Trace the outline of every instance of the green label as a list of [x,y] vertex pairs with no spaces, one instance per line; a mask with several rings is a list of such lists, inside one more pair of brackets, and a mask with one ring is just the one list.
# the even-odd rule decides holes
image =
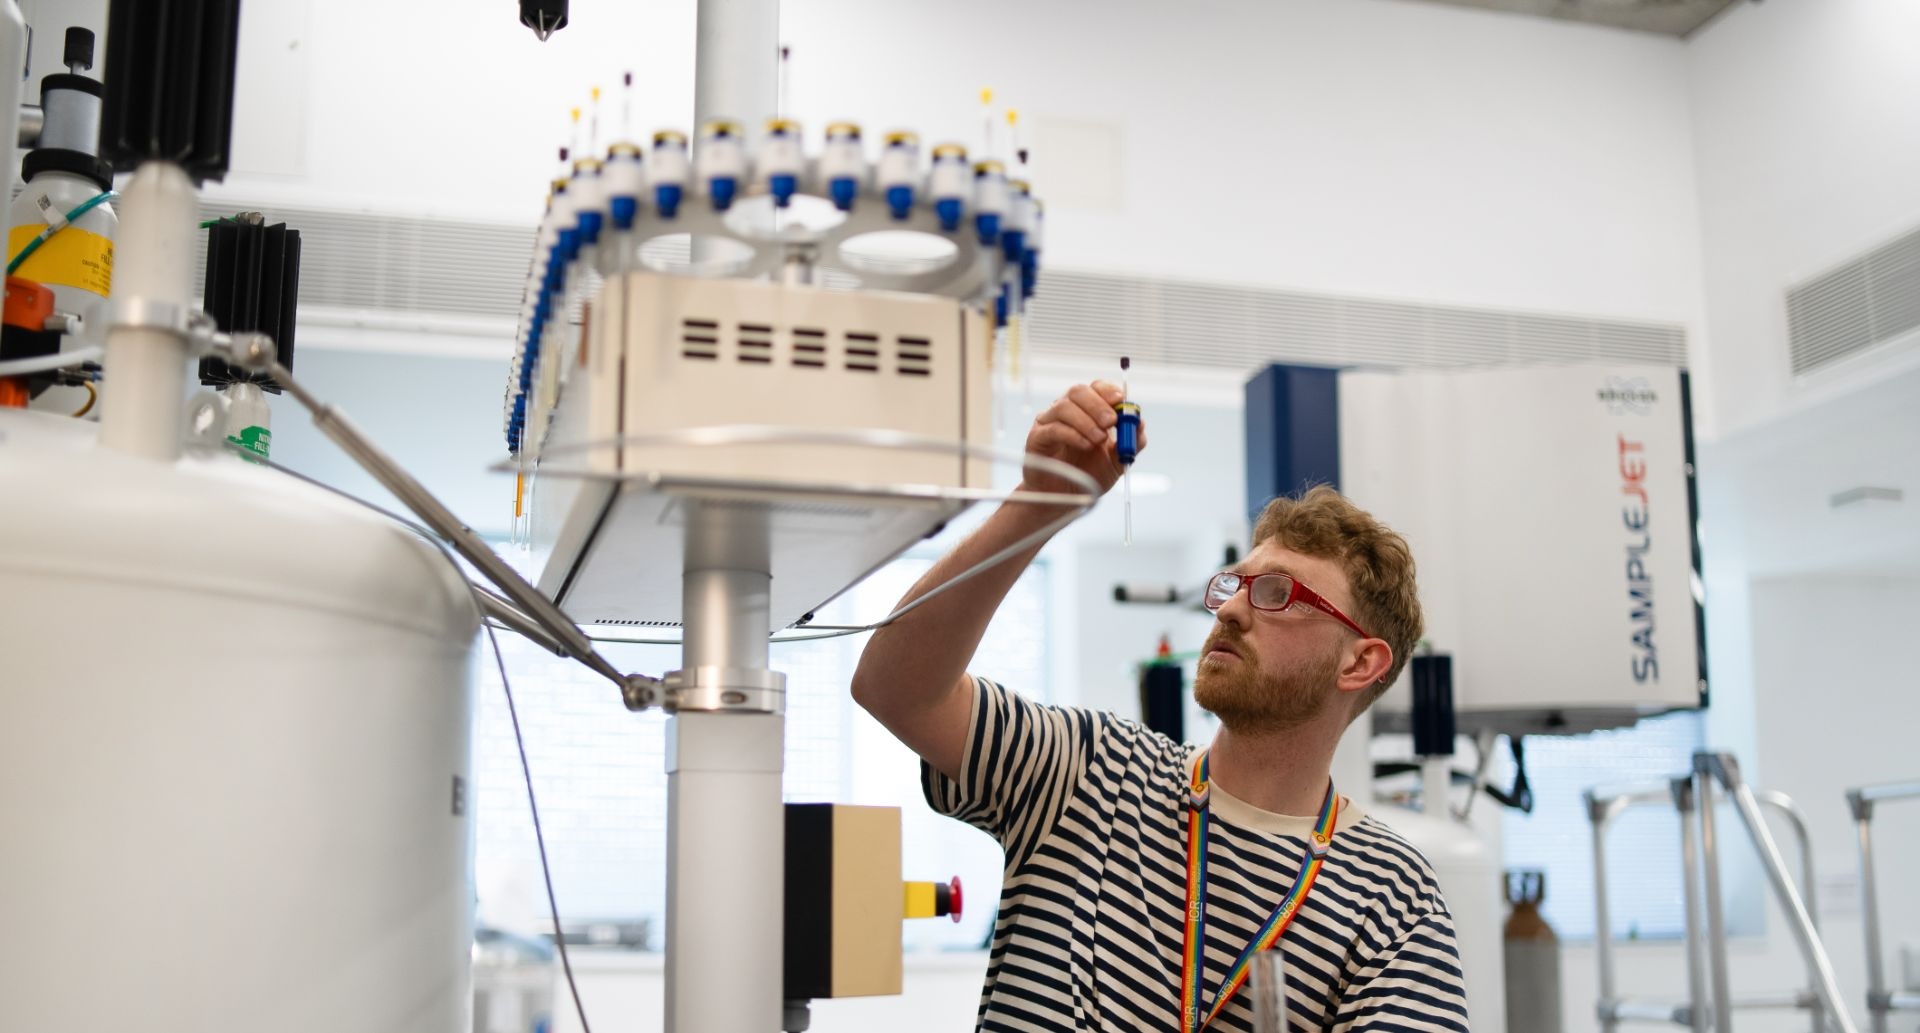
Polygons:
[[271,438],[271,433],[269,429],[257,426],[250,426],[243,429],[238,436],[230,435],[227,440],[246,452],[259,457],[257,461],[266,459],[269,455]]

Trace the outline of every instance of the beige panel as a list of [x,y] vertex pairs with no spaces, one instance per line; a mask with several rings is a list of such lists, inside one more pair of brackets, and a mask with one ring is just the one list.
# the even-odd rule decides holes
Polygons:
[[901,826],[899,809],[889,807],[836,806],[834,810],[833,845],[832,985],[834,997],[893,995],[902,992],[902,930],[904,903],[901,864]]

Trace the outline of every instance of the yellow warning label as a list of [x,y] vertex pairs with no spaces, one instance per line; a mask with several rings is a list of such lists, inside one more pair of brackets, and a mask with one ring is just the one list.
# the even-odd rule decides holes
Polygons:
[[[76,287],[105,297],[110,293],[113,261],[113,241],[109,238],[70,225],[47,238],[13,274],[42,284]],[[8,237],[8,259],[18,256],[41,232],[41,227],[30,224],[11,228]]]

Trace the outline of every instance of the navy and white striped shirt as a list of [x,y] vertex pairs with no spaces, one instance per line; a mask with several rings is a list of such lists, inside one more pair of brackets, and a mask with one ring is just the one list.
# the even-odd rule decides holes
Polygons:
[[[1196,750],[1109,714],[1034,704],[990,681],[979,678],[962,774],[956,782],[923,765],[924,790],[931,807],[992,834],[1006,850],[1004,884],[979,1016],[984,1031],[1177,1030],[1185,901],[1187,797]],[[1452,921],[1426,859],[1388,827],[1349,804],[1344,807],[1329,855],[1301,912],[1282,940],[1291,1030],[1341,1033],[1466,1033],[1468,1022]],[[1225,972],[1291,886],[1303,860],[1314,818],[1273,815],[1234,798],[1212,786],[1203,1006],[1209,1006]],[[1224,1008],[1209,1030],[1251,1031],[1254,1017],[1244,990]]]

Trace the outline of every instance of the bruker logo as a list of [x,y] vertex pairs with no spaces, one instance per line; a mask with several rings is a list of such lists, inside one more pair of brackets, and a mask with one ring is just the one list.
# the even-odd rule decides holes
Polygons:
[[1596,392],[1597,399],[1607,405],[1610,412],[1616,415],[1628,413],[1647,414],[1657,400],[1657,395],[1646,378],[1631,378],[1609,377],[1603,387]]

